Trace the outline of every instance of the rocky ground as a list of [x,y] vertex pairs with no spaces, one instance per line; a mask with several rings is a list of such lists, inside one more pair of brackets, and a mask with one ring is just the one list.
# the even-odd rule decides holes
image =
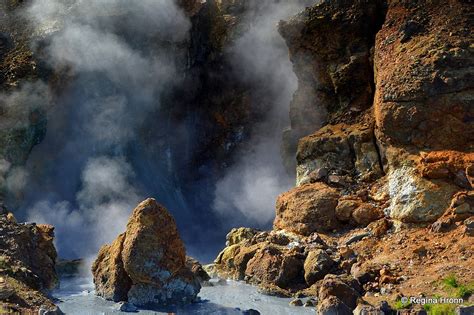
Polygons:
[[[294,171],[294,159],[296,155],[296,187],[278,197],[273,228],[270,232],[238,227],[229,233],[226,246],[213,263],[204,267],[187,257],[173,218],[153,200],[147,200],[135,209],[125,233],[101,249],[93,268],[97,293],[105,298],[146,307],[194,301],[207,275],[245,281],[258,287],[267,294],[294,298],[292,305],[315,305],[319,314],[385,314],[397,311],[401,314],[453,314],[457,304],[422,305],[403,303],[402,297],[447,297],[464,299],[459,314],[472,314],[474,283],[473,265],[474,207],[474,134],[473,73],[472,3],[459,0],[439,1],[376,0],[322,1],[279,25],[279,31],[286,41],[299,85],[290,108],[291,127],[283,133],[282,153],[290,172]],[[246,1],[204,1],[182,0],[181,4],[193,21],[192,36],[204,35],[204,44],[187,43],[195,58],[191,58],[190,79],[201,78],[203,83],[196,92],[177,103],[183,104],[207,95],[199,115],[203,130],[213,125],[213,138],[201,138],[203,151],[196,153],[196,161],[206,154],[220,155],[221,145],[250,114],[247,91],[241,82],[227,83],[225,49],[239,28],[239,16],[246,8]],[[54,308],[46,293],[56,284],[53,227],[18,223],[6,212],[0,216],[0,297],[7,310]],[[12,28],[11,20],[2,20],[0,38],[0,82],[9,92],[21,81],[39,75],[47,77],[53,86],[60,81],[52,72],[44,72],[27,45],[27,31]],[[25,113],[2,112],[2,117],[27,120],[20,129],[4,127],[0,136],[0,156],[10,165],[22,165],[36,142],[40,141],[45,128],[42,113],[33,111]],[[9,1],[1,7],[8,13],[21,2]]]

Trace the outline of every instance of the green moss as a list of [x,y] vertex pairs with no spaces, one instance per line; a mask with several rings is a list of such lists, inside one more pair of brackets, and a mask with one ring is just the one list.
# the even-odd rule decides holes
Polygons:
[[394,306],[396,310],[407,309],[411,307],[411,303],[409,302],[404,303],[400,300],[398,300],[396,301]]
[[455,310],[457,305],[451,304],[427,304],[423,306],[426,311],[429,315],[453,315],[455,314]]

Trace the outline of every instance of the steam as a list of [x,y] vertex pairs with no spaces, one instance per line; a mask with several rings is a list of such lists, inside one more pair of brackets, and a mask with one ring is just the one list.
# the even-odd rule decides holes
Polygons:
[[[46,54],[48,64],[54,69],[63,69],[73,74],[57,102],[56,106],[48,111],[48,130],[45,140],[33,150],[27,164],[31,179],[26,190],[26,215],[29,220],[48,223],[56,227],[56,239],[58,250],[63,257],[93,257],[101,245],[109,243],[124,230],[131,211],[145,196],[140,191],[132,164],[128,158],[130,148],[134,146],[145,120],[159,109],[163,93],[179,82],[176,62],[180,55],[172,47],[186,39],[191,24],[172,0],[142,0],[138,1],[120,0],[87,1],[34,0],[25,13],[28,20],[32,22]],[[19,172],[11,185],[22,185],[25,181]],[[40,90],[48,91],[45,86]]]
[[98,157],[90,160],[84,169],[82,175],[83,188],[76,194],[76,200],[79,205],[79,209],[74,209],[72,204],[66,201],[57,202],[53,204],[45,200],[37,202],[30,210],[30,219],[36,222],[47,222],[57,227],[56,231],[58,235],[56,246],[60,252],[70,252],[77,257],[89,257],[96,254],[96,249],[112,240],[119,234],[123,232],[130,212],[142,198],[130,183],[130,179],[134,176],[133,170],[125,160],[118,158]]
[[217,212],[237,222],[244,222],[243,218],[262,226],[268,224],[274,217],[274,205],[277,196],[294,185],[294,180],[285,171],[280,153],[281,135],[282,131],[289,123],[288,115],[291,98],[297,87],[297,80],[288,57],[288,49],[284,41],[278,33],[276,25],[281,19],[286,19],[300,11],[316,1],[261,1],[249,3],[250,9],[244,19],[250,26],[231,49],[235,71],[243,80],[253,85],[255,90],[253,104],[266,112],[264,121],[255,127],[248,144],[238,154],[241,158],[228,170],[226,174],[217,184],[214,203],[214,208]]

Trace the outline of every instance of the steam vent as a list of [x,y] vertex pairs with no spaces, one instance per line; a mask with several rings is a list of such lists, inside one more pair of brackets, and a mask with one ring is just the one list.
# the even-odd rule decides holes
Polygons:
[[472,0],[75,0],[0,0],[0,314],[84,315],[111,314],[341,315],[473,315],[474,309],[474,5]]

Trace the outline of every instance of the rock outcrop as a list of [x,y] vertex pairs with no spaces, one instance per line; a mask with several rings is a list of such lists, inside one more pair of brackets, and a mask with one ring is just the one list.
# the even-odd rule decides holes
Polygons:
[[126,232],[118,236],[113,243],[102,247],[92,267],[97,294],[107,299],[115,301],[127,301],[138,307],[156,308],[194,302],[201,287],[197,278],[186,264],[186,255],[184,245],[178,233],[174,219],[165,208],[160,205],[153,199],[147,199],[138,205],[134,210],[128,222]]
[[60,312],[48,298],[47,293],[59,284],[55,269],[55,264],[57,256],[53,242],[54,236],[54,228],[49,225],[41,225],[32,223],[18,224],[10,212],[9,214],[0,214],[0,304],[7,312],[24,312],[37,310],[41,308],[58,311],[57,315]]
[[[471,251],[467,254],[463,246],[472,243],[473,226],[474,137],[473,86],[472,70],[474,59],[470,31],[471,7],[466,1],[426,2],[396,0],[390,1],[323,1],[278,26],[287,43],[299,82],[291,107],[291,130],[284,133],[285,153],[290,156],[293,149],[297,151],[296,168],[297,178],[296,187],[278,197],[273,231],[257,233],[224,249],[216,261],[215,268],[220,276],[234,275],[260,286],[263,291],[288,296],[308,295],[319,298],[318,314],[351,314],[362,299],[378,307],[360,305],[360,309],[379,311],[390,308],[382,297],[395,301],[397,294],[407,296],[419,294],[421,287],[430,292],[438,290],[422,284],[420,278],[434,283],[447,275],[446,271],[455,268],[460,278],[473,282],[474,274],[469,268],[474,258]],[[437,270],[442,273],[426,276],[419,270]],[[288,240],[279,244],[275,235]]]

